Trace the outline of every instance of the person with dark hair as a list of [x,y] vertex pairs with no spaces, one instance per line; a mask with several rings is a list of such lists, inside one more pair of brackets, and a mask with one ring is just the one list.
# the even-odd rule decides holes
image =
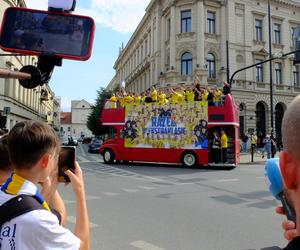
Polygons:
[[227,95],[231,93],[230,85],[226,82],[223,82],[223,86],[224,84],[223,89],[223,95]]
[[[45,123],[30,121],[24,121],[15,125],[7,136],[7,146],[10,162],[14,172],[1,187],[0,196],[0,206],[21,195],[34,197],[43,209],[35,210],[25,213],[6,222],[2,225],[2,229],[9,228],[14,228],[15,232],[13,236],[14,245],[14,249],[89,249],[90,242],[89,237],[89,223],[85,197],[84,184],[82,172],[77,162],[75,165],[75,174],[69,170],[64,173],[70,178],[77,201],[77,213],[76,230],[75,235],[59,224],[59,217],[52,212],[47,202],[57,197],[58,193],[55,185],[52,181],[57,179],[60,144],[59,139],[53,129]],[[0,231],[1,237],[1,245],[2,249],[11,249],[12,236],[5,236]],[[39,193],[37,185],[42,182],[42,189],[47,187],[47,192]]]
[[7,135],[3,135],[0,139],[0,185],[6,181],[6,180],[11,174],[13,170],[10,162],[9,157],[7,146]]
[[194,101],[200,101],[202,100],[200,83],[197,83],[195,86],[194,90],[193,88],[194,96]]

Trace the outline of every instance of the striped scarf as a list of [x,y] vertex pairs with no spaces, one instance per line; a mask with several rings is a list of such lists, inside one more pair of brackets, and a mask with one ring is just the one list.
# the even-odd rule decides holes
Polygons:
[[[1,187],[1,191],[11,195],[17,195],[20,193],[22,193],[22,188],[27,186],[29,184],[34,185],[27,180],[16,174],[12,174]],[[43,197],[39,192],[37,188],[36,187],[36,192],[34,196],[43,206],[46,210],[50,211],[50,209],[48,205]]]

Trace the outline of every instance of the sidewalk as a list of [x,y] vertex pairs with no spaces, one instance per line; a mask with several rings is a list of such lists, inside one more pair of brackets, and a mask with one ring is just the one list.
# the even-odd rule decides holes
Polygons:
[[254,162],[251,162],[251,154],[249,153],[240,153],[240,164],[244,165],[255,164],[264,165],[267,159],[266,155],[264,159],[262,159],[262,157],[256,154],[254,154]]

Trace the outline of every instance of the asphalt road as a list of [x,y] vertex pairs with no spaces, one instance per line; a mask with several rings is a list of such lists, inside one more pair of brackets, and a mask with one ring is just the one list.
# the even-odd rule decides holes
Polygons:
[[[282,217],[274,213],[276,202],[268,191],[263,177],[264,165],[243,165],[231,171],[208,169],[186,169],[174,166],[162,166],[142,164],[118,165],[105,165],[99,155],[87,153],[87,148],[80,145],[77,150],[77,158],[84,171],[86,183],[87,197],[90,219],[92,249],[115,250],[197,250],[253,250],[277,245],[282,247],[287,244],[283,237],[281,226]],[[62,192],[68,211],[67,225],[70,229],[74,228],[76,217],[76,210],[74,197],[70,187],[62,188]]]

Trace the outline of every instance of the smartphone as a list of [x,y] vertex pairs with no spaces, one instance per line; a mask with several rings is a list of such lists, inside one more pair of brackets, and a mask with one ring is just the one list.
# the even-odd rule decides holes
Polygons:
[[0,36],[0,45],[3,50],[10,52],[32,55],[40,55],[42,54],[53,55],[57,57],[75,60],[88,60],[91,55],[95,29],[95,24],[93,19],[89,17],[65,13],[61,13],[21,8],[11,7],[6,10],[3,18]]
[[74,172],[75,170],[75,166],[76,152],[75,154],[76,148],[72,146],[62,146],[60,151],[58,165],[59,170],[58,173],[58,178],[59,182],[67,183],[71,181],[70,180],[69,178],[65,173],[65,171],[70,170]]

